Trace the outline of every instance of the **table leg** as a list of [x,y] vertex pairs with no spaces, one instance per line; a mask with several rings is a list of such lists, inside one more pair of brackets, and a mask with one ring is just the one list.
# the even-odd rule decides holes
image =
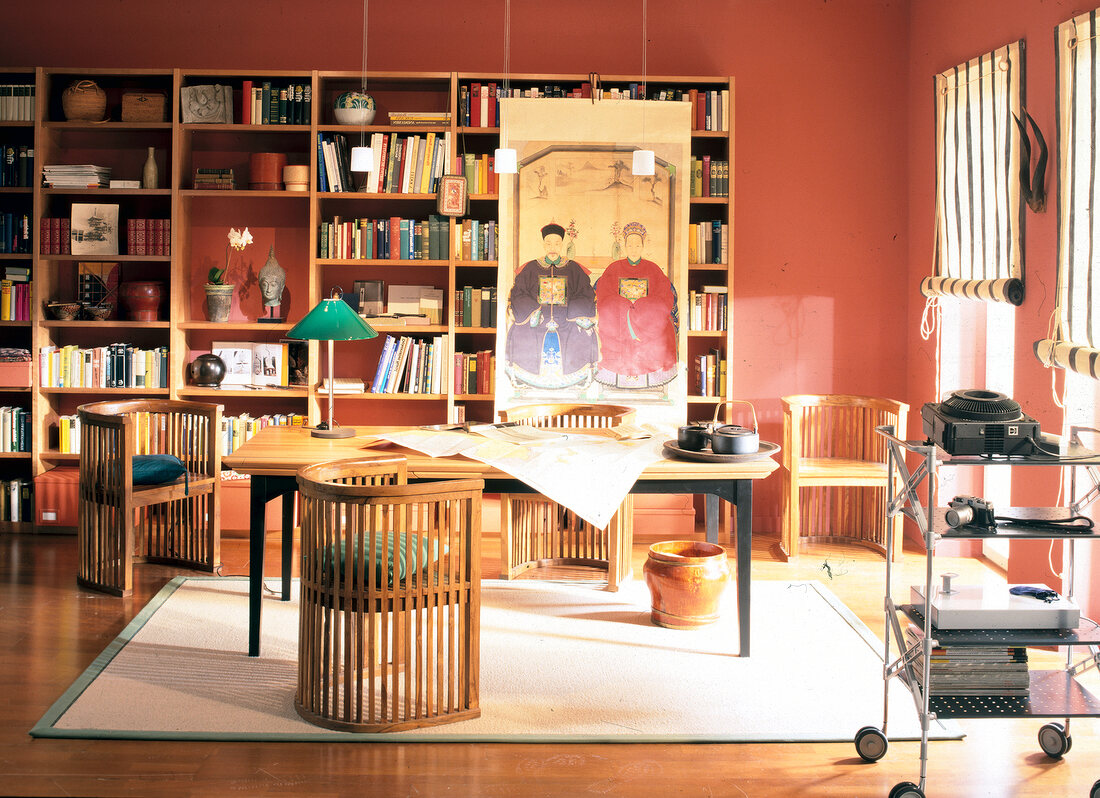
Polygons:
[[734,503],[736,507],[736,549],[737,595],[739,630],[740,638],[739,657],[748,657],[750,652],[750,606],[752,495],[752,479],[734,480]]
[[249,623],[248,656],[259,657],[261,609],[265,539],[265,523],[267,495],[267,478],[260,475],[252,475],[250,479],[250,510],[249,533],[250,548],[249,569]]
[[282,494],[282,593],[281,597],[283,601],[290,601],[293,545],[293,514],[295,491],[290,491]]
[[717,544],[719,531],[719,516],[720,498],[715,494],[708,493],[704,494],[705,500],[705,516],[706,542]]

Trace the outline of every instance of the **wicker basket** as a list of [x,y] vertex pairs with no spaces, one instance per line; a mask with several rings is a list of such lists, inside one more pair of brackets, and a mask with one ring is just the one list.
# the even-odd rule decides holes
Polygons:
[[125,122],[166,122],[166,98],[164,94],[156,92],[127,92],[122,95],[121,120]]
[[65,116],[68,121],[101,121],[105,119],[106,101],[106,93],[92,80],[80,80],[73,83],[62,93],[62,105]]

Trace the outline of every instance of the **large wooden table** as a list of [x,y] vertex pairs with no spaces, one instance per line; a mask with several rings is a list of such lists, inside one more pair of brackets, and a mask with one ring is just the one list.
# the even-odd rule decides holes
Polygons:
[[[330,460],[351,458],[378,451],[403,453],[407,456],[409,481],[468,478],[483,478],[487,493],[512,493],[533,492],[529,487],[502,471],[462,456],[434,458],[381,441],[374,435],[383,428],[356,427],[356,437],[340,439],[313,438],[306,428],[270,426],[264,429],[221,461],[224,466],[250,476],[250,605],[248,655],[259,656],[266,504],[273,499],[282,497],[282,600],[289,600],[293,525],[293,499],[296,488],[296,473],[300,467]],[[735,547],[740,656],[749,656],[752,481],[766,477],[779,466],[770,456],[739,463],[692,462],[668,458],[648,466],[630,491],[636,493],[706,495],[706,537],[709,542],[718,542],[719,498],[736,506]]]

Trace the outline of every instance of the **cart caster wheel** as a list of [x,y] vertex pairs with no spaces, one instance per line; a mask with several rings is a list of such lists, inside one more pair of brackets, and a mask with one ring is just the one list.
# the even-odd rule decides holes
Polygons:
[[1043,726],[1038,733],[1038,741],[1041,748],[1046,755],[1053,759],[1061,759],[1071,748],[1072,740],[1065,732],[1064,726],[1059,723],[1050,723]]
[[857,752],[861,758],[868,762],[875,762],[882,758],[886,753],[888,746],[887,738],[878,728],[871,726],[864,726],[857,732],[854,741]]
[[889,794],[888,798],[925,798],[925,793],[916,785],[911,782],[903,782],[894,786]]
[[1097,780],[1092,787],[1089,794],[1089,798],[1100,798],[1100,780]]

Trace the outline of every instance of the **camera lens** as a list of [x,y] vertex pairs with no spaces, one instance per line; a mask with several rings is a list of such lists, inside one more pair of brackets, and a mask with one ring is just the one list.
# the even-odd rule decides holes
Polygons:
[[947,510],[946,515],[946,520],[949,526],[955,528],[969,524],[974,520],[974,511],[971,506],[966,505],[959,507],[952,507]]

